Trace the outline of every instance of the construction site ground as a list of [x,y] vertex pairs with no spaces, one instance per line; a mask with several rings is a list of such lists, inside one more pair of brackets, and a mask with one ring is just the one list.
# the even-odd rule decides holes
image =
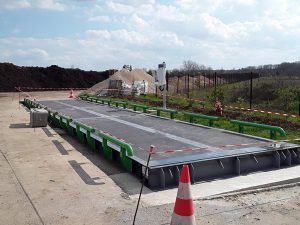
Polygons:
[[[0,224],[10,225],[15,224],[71,224],[75,225],[84,224],[132,224],[139,191],[141,185],[140,181],[117,165],[91,151],[88,147],[59,129],[49,127],[43,128],[29,128],[29,112],[18,104],[19,98],[19,93],[0,93],[0,211]],[[192,185],[192,194],[194,199],[195,213],[197,224],[298,224],[300,220],[300,166],[286,168],[264,172],[260,172],[232,178],[213,180]],[[169,224],[171,217],[176,196],[177,188],[153,192],[145,187],[137,217],[136,224]],[[30,94],[38,100],[66,99],[69,92],[36,92]]]

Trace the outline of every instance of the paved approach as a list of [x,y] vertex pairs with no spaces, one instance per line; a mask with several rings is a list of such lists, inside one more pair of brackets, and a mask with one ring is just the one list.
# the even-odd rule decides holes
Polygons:
[[[265,142],[270,140],[209,127],[186,123],[181,121],[173,120],[154,116],[129,110],[94,103],[75,100],[60,100],[56,101],[40,101],[39,103],[59,113],[70,117],[74,120],[95,128],[97,130],[101,130],[124,140],[132,145],[134,152],[132,159],[143,167],[146,163],[150,145],[155,145],[157,154],[153,155],[149,164],[154,178],[150,185],[154,187],[165,187],[166,183],[173,179],[178,180],[178,166],[188,162],[191,166],[193,179],[195,181],[220,175],[237,174],[254,170],[258,170],[274,166],[279,168],[282,163],[289,165],[295,161],[298,165],[299,157],[295,151],[299,151],[296,145],[285,143],[277,149],[270,147],[270,143]],[[281,157],[277,150],[292,149],[293,152],[289,152]],[[251,144],[248,146],[232,146],[236,144]],[[201,171],[204,167],[208,170],[204,173]],[[174,150],[183,150],[179,151],[169,153]],[[232,145],[229,147],[222,147],[220,146]],[[292,153],[296,154],[295,160]],[[156,171],[153,169],[161,169]]]

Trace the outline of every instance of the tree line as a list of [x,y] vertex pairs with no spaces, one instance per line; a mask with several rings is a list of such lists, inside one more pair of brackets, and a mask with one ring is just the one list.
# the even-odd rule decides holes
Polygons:
[[271,64],[255,66],[250,66],[243,68],[235,69],[235,68],[227,70],[221,69],[213,69],[209,66],[201,65],[196,62],[189,60],[183,62],[182,68],[176,69],[178,68],[168,71],[168,76],[171,77],[176,76],[174,77],[179,77],[188,75],[193,77],[194,76],[202,75],[207,77],[213,74],[217,74],[217,76],[226,79],[226,77],[235,75],[240,77],[245,76],[243,77],[250,79],[249,74],[257,74],[261,77],[287,77],[290,79],[300,79],[300,61],[294,62],[284,62],[280,64]]

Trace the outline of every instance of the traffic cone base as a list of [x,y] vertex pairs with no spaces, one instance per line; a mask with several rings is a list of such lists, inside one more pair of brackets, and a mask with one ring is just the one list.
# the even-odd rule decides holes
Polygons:
[[69,98],[71,99],[75,99],[74,93],[72,88],[70,91],[70,95]]
[[173,214],[172,218],[171,225],[196,225],[195,217],[193,216],[181,216],[174,214]]

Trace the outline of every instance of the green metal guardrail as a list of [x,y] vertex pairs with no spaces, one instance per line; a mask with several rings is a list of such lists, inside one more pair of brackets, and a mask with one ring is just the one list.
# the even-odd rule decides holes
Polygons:
[[24,98],[24,102],[26,107],[30,109],[31,107],[32,109],[32,101],[28,99]]
[[119,105],[123,107],[125,109],[127,107],[128,103],[123,101],[111,101],[111,104],[113,104],[117,107],[119,107]]
[[79,96],[79,98],[83,100],[87,100],[88,96]]
[[170,114],[170,118],[173,119],[175,118],[175,114],[177,113],[177,110],[167,109],[155,107],[155,108],[152,109],[156,110],[157,117],[158,116],[162,115],[161,114],[161,112],[165,112]]
[[107,99],[101,99],[101,98],[97,100],[97,103],[106,104],[110,106],[111,104],[111,100]]
[[[89,126],[88,126],[76,121],[74,121],[74,123],[76,126],[76,133],[78,138],[83,142],[85,141],[85,136],[87,141],[88,145],[94,149],[96,148],[95,141],[95,139],[91,138],[90,134],[95,132],[95,129]],[[81,128],[83,129],[87,132],[85,133],[79,129]]]
[[114,144],[119,146],[121,150],[120,151],[120,157],[122,164],[127,170],[131,172],[132,170],[132,160],[128,157],[130,156],[131,158],[134,154],[133,155],[133,150],[131,145],[120,140],[107,134],[106,134],[99,132],[95,132],[95,134],[103,139],[102,144],[102,145],[104,152],[108,158],[112,159],[112,151],[108,145],[107,142],[109,141]]
[[60,127],[60,118],[61,118],[59,114],[57,113],[59,112],[54,112],[53,115],[53,120],[54,124],[58,127]]
[[97,99],[99,98],[95,97],[88,97],[87,99],[92,102],[97,102]]
[[245,126],[254,127],[262,129],[265,129],[270,131],[270,139],[276,139],[277,135],[275,134],[279,133],[281,137],[286,136],[286,134],[285,132],[281,127],[268,125],[263,124],[259,124],[250,122],[235,120],[230,120],[231,123],[239,126],[239,133],[244,133],[244,128]]
[[[96,140],[90,136],[93,132],[93,134],[102,138],[102,146],[104,154],[108,159],[113,159],[113,155],[112,150],[107,143],[108,141],[120,147],[120,156],[121,162],[125,169],[131,172],[132,170],[132,161],[129,157],[133,157],[133,150],[131,145],[120,140],[107,134],[101,132],[95,131],[95,129],[79,122],[73,121],[76,126],[76,135],[81,141],[85,141],[85,136],[89,145],[92,149],[96,149]],[[52,121],[56,126],[61,127],[67,131],[74,136],[73,128],[70,124],[72,121],[72,119],[65,116],[60,115],[56,112],[51,112],[53,111],[48,110],[49,117],[49,121]],[[83,128],[86,132],[81,131],[80,128]],[[55,117],[59,117],[59,119]]]
[[[90,147],[94,149],[96,148],[96,140],[90,136],[93,132],[93,134],[102,138],[102,146],[104,154],[107,158],[112,159],[113,157],[112,149],[107,144],[108,141],[120,147],[120,156],[121,162],[125,169],[131,172],[132,170],[132,161],[129,157],[133,157],[133,150],[131,145],[120,140],[107,134],[100,132],[96,132],[95,129],[79,122],[73,121],[76,126],[76,135],[81,141],[85,141],[85,137]],[[71,134],[73,134],[73,128],[70,124],[72,121],[72,119],[65,116],[60,115],[56,112],[52,112],[51,110],[48,110],[49,117],[49,121],[52,121],[56,126],[61,127],[66,130]],[[86,132],[81,131],[80,128],[83,128]]]
[[208,125],[211,127],[213,127],[214,123],[214,121],[217,121],[221,119],[220,117],[204,115],[202,114],[191,113],[189,112],[184,112],[184,116],[186,116],[189,120],[190,123],[193,123],[195,119],[204,119],[208,120]]
[[[90,136],[93,134],[102,138],[102,146],[104,154],[107,158],[112,159],[113,159],[113,155],[112,150],[108,145],[108,141],[120,147],[120,156],[121,162],[125,169],[131,172],[132,170],[132,161],[129,157],[129,156],[133,156],[133,150],[131,146],[131,145],[120,140],[107,134],[105,134],[101,132],[96,132],[94,128],[88,126],[78,122],[74,121],[76,125],[76,129],[77,137],[82,141],[84,141],[85,134],[86,138],[89,145],[94,149],[96,149],[96,140]],[[79,129],[82,128],[86,131],[86,135],[84,132]]]
[[130,104],[130,106],[132,106],[134,111],[137,111],[138,108],[141,108],[145,114],[146,112],[147,114],[147,111],[150,107],[146,105],[138,104]]
[[74,128],[70,126],[70,122],[72,122],[72,119],[69,117],[65,116],[61,116],[60,119],[60,124],[63,129],[67,131],[70,135],[74,135],[73,129]]

